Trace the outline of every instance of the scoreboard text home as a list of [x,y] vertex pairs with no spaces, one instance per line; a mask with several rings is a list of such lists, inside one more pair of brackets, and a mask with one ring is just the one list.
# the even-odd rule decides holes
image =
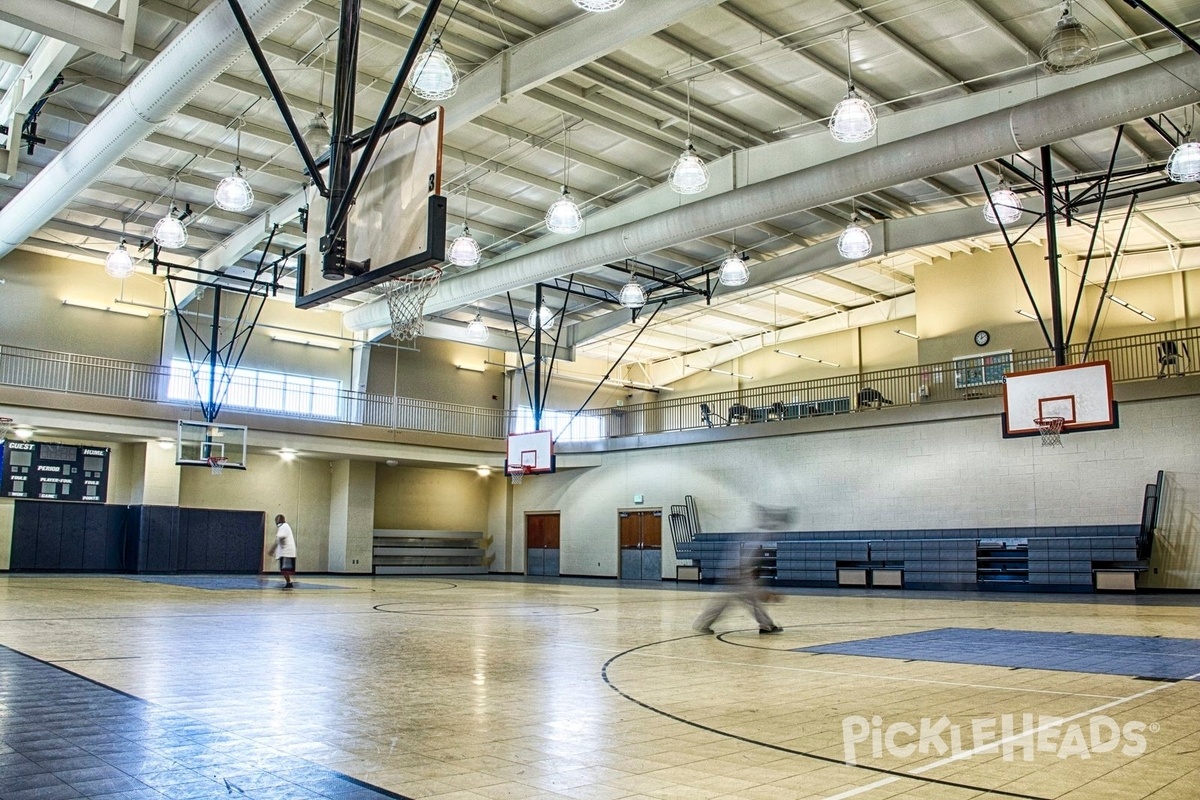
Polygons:
[[110,452],[109,448],[36,442],[4,441],[2,453],[3,460],[0,466],[0,496],[18,498],[93,502],[104,503],[107,497],[107,472]]

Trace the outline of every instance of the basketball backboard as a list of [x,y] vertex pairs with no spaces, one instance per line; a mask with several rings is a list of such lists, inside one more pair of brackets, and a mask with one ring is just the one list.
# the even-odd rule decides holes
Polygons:
[[1005,437],[1039,435],[1038,419],[1057,417],[1063,418],[1062,432],[1118,427],[1116,405],[1113,401],[1111,365],[1106,361],[1078,365],[1048,368],[1007,374],[1004,386],[1004,400],[1003,433]]
[[555,471],[555,466],[553,453],[552,432],[547,429],[528,433],[510,434],[508,441],[506,468],[510,465],[520,465],[526,467],[529,474],[549,473]]
[[247,436],[247,426],[180,420],[178,426],[176,464],[182,466],[195,466],[212,467],[211,458],[225,458],[222,468],[246,470]]
[[[304,309],[444,261],[446,229],[446,199],[440,195],[443,118],[441,108],[421,119],[403,115],[393,118],[347,218],[346,227],[347,261],[369,263],[366,272],[330,280],[323,276],[320,242],[325,233],[329,201],[309,186],[305,253],[298,263],[296,306]],[[327,164],[321,171],[328,178]]]

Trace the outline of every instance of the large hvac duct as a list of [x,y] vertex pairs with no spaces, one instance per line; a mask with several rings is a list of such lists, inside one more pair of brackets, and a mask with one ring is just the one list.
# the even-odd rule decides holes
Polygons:
[[[1020,152],[1191,104],[1200,100],[1200,59],[1190,52],[1116,75],[1049,95],[1016,106],[886,144],[659,213],[646,218],[511,259],[441,283],[425,306],[426,313],[435,313],[583,269],[636,256],[725,231]],[[389,325],[386,301],[375,300],[343,315],[347,328],[358,331]]]
[[[6,255],[48,221],[137,144],[178,111],[202,89],[249,50],[227,2],[214,0],[77,136],[0,211],[0,256]],[[264,37],[305,5],[309,0],[243,0],[243,8],[257,36]]]

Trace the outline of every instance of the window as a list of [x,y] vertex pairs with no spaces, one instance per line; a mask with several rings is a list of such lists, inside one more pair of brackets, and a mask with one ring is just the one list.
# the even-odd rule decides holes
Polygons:
[[[605,417],[581,413],[572,420],[573,412],[543,410],[541,430],[548,429],[552,431],[552,436],[555,441],[581,441],[602,439],[606,437]],[[517,409],[514,433],[523,433],[535,431],[533,412],[531,408],[523,406]]]
[[[215,388],[218,401],[223,400],[225,406],[272,413],[331,418],[338,417],[338,401],[341,388],[341,381],[242,368],[238,368],[229,373],[218,366],[217,384]],[[187,360],[174,360],[168,390],[168,399],[187,402],[207,401],[207,396],[200,398],[197,394],[197,383],[206,394],[209,380],[209,364],[196,365],[196,378]]]

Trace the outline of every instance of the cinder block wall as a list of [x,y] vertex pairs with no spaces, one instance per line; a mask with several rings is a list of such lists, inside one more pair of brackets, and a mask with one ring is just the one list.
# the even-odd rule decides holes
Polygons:
[[[787,528],[817,530],[1115,524],[1138,522],[1144,487],[1161,468],[1168,472],[1164,529],[1145,586],[1200,589],[1200,527],[1197,523],[1197,499],[1200,495],[1200,405],[1194,397],[1122,403],[1120,429],[1063,436],[1063,448],[1042,448],[1037,438],[1004,440],[994,415],[889,427],[866,428],[600,454],[601,466],[528,479],[514,491],[510,570],[519,571],[524,567],[523,517],[526,511],[561,511],[563,574],[615,576],[617,572],[617,509],[631,507],[634,494],[645,495],[644,508],[668,508],[690,493],[696,497],[704,531],[754,530],[768,516],[788,515]],[[664,518],[664,576],[673,577],[675,563]]]

